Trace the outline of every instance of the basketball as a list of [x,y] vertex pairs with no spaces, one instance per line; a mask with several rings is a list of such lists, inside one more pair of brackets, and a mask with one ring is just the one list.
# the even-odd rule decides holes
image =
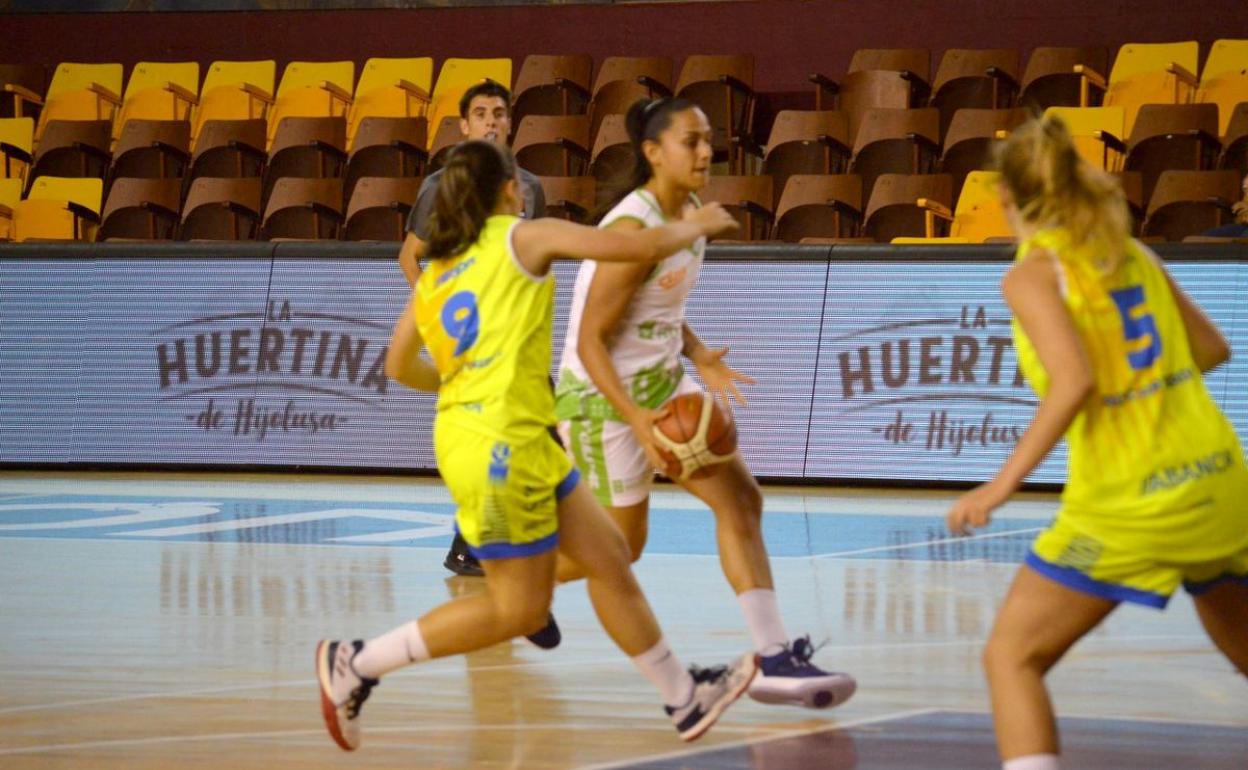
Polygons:
[[668,405],[668,414],[654,425],[654,433],[660,453],[666,462],[664,473],[671,479],[681,481],[704,478],[714,475],[724,463],[731,459],[737,448],[737,429],[730,415],[710,396],[702,393],[691,393],[676,397]]

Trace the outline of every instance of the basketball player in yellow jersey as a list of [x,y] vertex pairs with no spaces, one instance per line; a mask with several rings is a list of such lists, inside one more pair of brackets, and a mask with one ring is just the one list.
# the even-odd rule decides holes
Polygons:
[[[322,641],[315,652],[323,715],[332,738],[347,751],[360,744],[360,708],[382,675],[413,662],[473,651],[534,631],[546,624],[555,583],[556,550],[588,571],[590,598],[607,632],[656,687],[682,739],[697,739],[747,687],[758,668],[755,654],[746,654],[726,668],[686,670],[667,644],[632,573],[625,538],[582,483],[571,462],[546,430],[554,421],[553,395],[548,385],[554,293],[550,264],[557,257],[653,262],[705,236],[733,229],[735,221],[720,207],[707,207],[667,226],[635,235],[608,232],[551,219],[522,222],[515,167],[508,150],[483,141],[468,141],[451,152],[440,182],[429,234],[430,267],[419,278],[413,300],[397,323],[387,358],[387,372],[406,385],[439,393],[433,440],[439,469],[458,507],[456,526],[485,570],[487,592],[456,599],[370,641]],[[427,340],[433,364],[418,356]]]
[[991,691],[998,746],[1006,770],[1058,770],[1056,719],[1042,678],[1064,653],[1124,600],[1161,609],[1181,583],[1192,594],[1206,633],[1239,670],[1248,675],[1248,470],[1234,430],[1207,392],[1201,374],[1229,359],[1229,346],[1214,325],[1169,277],[1155,255],[1129,237],[1123,194],[1113,179],[1081,160],[1061,120],[1046,118],[1022,126],[1011,135],[998,156],[1006,212],[1020,241],[1016,263],[1003,280],[1003,293],[1013,313],[1015,338],[1023,371],[1041,398],[1032,422],[994,479],[962,496],[948,512],[948,526],[958,534],[983,525],[1065,433],[1069,448],[1068,479],[1055,522],[1036,540],[999,613],[982,659]]

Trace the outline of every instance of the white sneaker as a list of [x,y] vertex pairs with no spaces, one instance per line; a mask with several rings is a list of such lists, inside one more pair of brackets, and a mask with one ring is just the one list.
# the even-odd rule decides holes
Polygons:
[[757,701],[770,704],[797,704],[812,708],[829,708],[846,702],[856,691],[857,684],[853,677],[846,673],[825,671],[811,663],[813,649],[808,636],[795,640],[779,654],[761,658],[759,672],[748,689],[750,697]]
[[752,652],[737,659],[727,666],[705,669],[695,666],[691,667],[690,671],[695,683],[694,691],[688,703],[680,707],[665,706],[665,710],[675,725],[682,740],[693,741],[706,732],[718,719],[727,708],[745,692],[758,670],[758,656]]
[[360,677],[351,663],[354,657],[365,644],[361,639],[350,642],[323,640],[318,643],[316,654],[316,669],[320,690],[323,717],[330,735],[341,748],[348,751],[358,748],[361,741],[359,712],[374,686],[378,684],[379,680]]

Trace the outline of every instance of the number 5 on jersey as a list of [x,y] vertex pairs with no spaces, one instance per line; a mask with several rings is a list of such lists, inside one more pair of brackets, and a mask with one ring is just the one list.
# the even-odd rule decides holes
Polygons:
[[1129,346],[1127,356],[1130,366],[1136,370],[1148,369],[1156,360],[1162,351],[1162,344],[1153,315],[1147,311],[1146,301],[1142,285],[1134,285],[1110,293],[1118,308],[1123,326],[1124,336]]

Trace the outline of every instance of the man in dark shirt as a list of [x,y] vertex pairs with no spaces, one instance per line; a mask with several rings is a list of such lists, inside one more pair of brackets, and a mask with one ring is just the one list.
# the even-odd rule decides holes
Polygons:
[[1235,222],[1205,231],[1202,235],[1209,237],[1240,238],[1248,238],[1248,174],[1242,179],[1242,199],[1232,207],[1235,217]]

